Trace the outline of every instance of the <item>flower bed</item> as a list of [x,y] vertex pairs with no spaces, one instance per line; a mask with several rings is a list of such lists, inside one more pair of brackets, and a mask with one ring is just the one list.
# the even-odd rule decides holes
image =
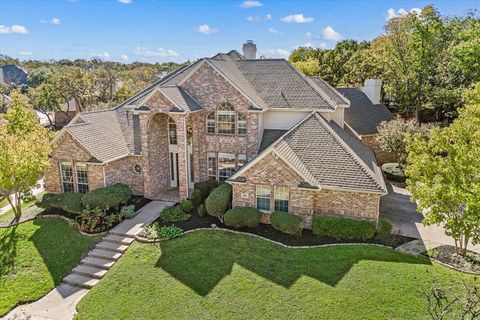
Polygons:
[[453,268],[463,272],[475,274],[480,275],[480,254],[471,251],[467,251],[467,255],[464,257],[457,254],[456,255],[455,246],[444,245],[429,250],[423,253],[426,256],[430,258]]

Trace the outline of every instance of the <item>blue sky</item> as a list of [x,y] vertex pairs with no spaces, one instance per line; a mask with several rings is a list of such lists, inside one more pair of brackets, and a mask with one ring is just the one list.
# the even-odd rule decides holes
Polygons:
[[145,61],[154,62],[194,60],[198,58],[233,49],[241,50],[242,42],[251,38],[257,45],[259,54],[274,57],[286,57],[294,47],[303,45],[330,48],[340,39],[371,40],[382,32],[387,18],[432,3],[445,15],[464,15],[471,9],[480,9],[480,0],[456,1],[269,1],[265,0],[235,1],[172,1],[138,0],[66,0],[50,1],[0,0],[0,53],[22,59],[66,59],[100,57],[106,60],[129,62],[134,61]]

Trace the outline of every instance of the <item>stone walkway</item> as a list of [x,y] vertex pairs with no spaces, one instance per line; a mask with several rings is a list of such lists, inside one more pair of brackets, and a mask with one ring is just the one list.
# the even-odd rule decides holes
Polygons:
[[139,234],[147,225],[157,219],[160,213],[165,207],[173,205],[173,203],[158,201],[152,201],[138,211],[136,217],[124,221],[114,228],[97,244],[71,273],[64,278],[64,282],[55,288],[49,293],[38,301],[28,304],[19,306],[6,315],[5,319],[34,320],[39,319],[56,319],[61,320],[72,319],[76,312],[75,306],[88,291],[92,287],[97,284],[100,280],[123,254],[134,240],[135,236]]

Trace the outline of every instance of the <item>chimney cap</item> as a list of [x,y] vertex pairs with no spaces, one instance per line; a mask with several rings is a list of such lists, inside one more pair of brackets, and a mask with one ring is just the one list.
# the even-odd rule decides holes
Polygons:
[[246,40],[246,43],[251,44],[255,43],[252,41],[254,40]]

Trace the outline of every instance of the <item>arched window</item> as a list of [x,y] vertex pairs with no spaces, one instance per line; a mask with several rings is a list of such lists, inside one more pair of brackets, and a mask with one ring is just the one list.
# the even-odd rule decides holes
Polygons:
[[169,140],[169,144],[174,145],[178,144],[177,143],[177,138],[176,125],[175,121],[171,118],[169,118],[168,121],[168,130]]
[[236,114],[234,110],[233,106],[227,103],[223,103],[218,107],[217,114],[217,119],[218,133],[221,134],[235,134],[235,122]]
[[247,126],[246,115],[242,113],[238,113],[234,110],[233,106],[226,102],[219,105],[216,112],[211,112],[207,115],[206,119],[206,123],[207,133],[212,134],[216,133],[223,134],[232,134],[245,135],[247,130]]

